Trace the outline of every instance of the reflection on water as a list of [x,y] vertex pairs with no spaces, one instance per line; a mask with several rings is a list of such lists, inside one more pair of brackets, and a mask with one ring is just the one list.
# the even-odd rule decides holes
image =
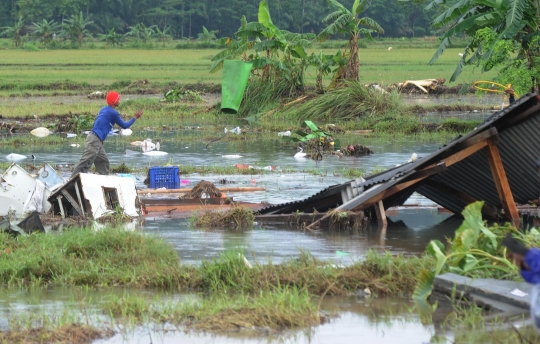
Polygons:
[[[90,290],[79,288],[57,288],[47,290],[3,291],[0,296],[0,330],[8,330],[8,319],[13,316],[23,316],[27,314],[61,314],[67,309],[93,325],[112,326],[119,333],[112,338],[95,341],[94,343],[110,344],[117,343],[254,343],[354,343],[359,341],[367,343],[417,343],[429,342],[437,326],[432,324],[424,325],[411,300],[402,298],[374,298],[366,299],[354,296],[344,297],[325,297],[320,308],[327,314],[336,315],[328,322],[319,326],[280,333],[266,333],[256,337],[252,336],[248,337],[239,332],[222,335],[216,335],[186,331],[182,328],[176,328],[170,325],[153,324],[125,332],[121,328],[111,324],[110,319],[100,310],[100,304],[114,296],[122,296],[126,291],[113,289],[99,290]],[[169,294],[136,290],[127,292],[152,300],[169,301],[179,301],[198,296],[183,294]]]
[[[301,249],[309,252],[317,258],[338,260],[344,264],[363,258],[370,249],[382,251],[387,250],[394,254],[401,253],[418,255],[422,253],[431,239],[443,239],[447,236],[452,236],[455,229],[461,224],[461,220],[449,217],[449,213],[439,214],[436,208],[422,208],[417,210],[400,209],[397,215],[392,217],[385,234],[375,226],[356,232],[343,231],[343,232],[288,230],[282,228],[262,227],[258,226],[252,230],[244,231],[205,230],[191,229],[186,219],[147,219],[143,227],[147,232],[154,233],[162,237],[176,248],[182,261],[188,263],[197,263],[204,260],[217,258],[225,250],[243,249],[249,259],[266,262],[269,257],[273,263],[279,263],[287,259],[297,257]],[[338,258],[336,251],[346,252],[345,257],[340,253]],[[425,222],[414,220],[418,218],[427,220]]]

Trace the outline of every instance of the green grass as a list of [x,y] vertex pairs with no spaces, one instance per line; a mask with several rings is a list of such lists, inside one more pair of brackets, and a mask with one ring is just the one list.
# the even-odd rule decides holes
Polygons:
[[[83,90],[75,90],[83,94],[101,85],[105,89],[111,85],[120,81],[129,82],[146,79],[152,84],[184,83],[221,83],[221,71],[214,74],[209,73],[210,58],[220,50],[215,49],[203,50],[143,50],[121,49],[83,49],[67,51],[55,50],[28,51],[22,50],[3,50],[0,73],[2,77],[1,94],[6,95],[11,93],[42,88],[55,83],[59,83],[55,88],[62,92],[70,92],[68,84],[84,85]],[[459,59],[458,54],[463,49],[451,48],[431,67],[427,63],[435,52],[435,48],[407,48],[395,47],[393,51],[389,51],[376,44],[365,49],[360,49],[360,72],[361,82],[388,84],[427,78],[450,78]],[[458,81],[462,83],[471,83],[477,80],[490,80],[495,77],[496,71],[485,73],[471,66],[466,66]],[[313,85],[316,74],[314,69],[309,68],[306,77],[307,83]],[[335,53],[337,48],[325,49],[325,53]],[[319,52],[319,49],[313,48],[307,52]]]

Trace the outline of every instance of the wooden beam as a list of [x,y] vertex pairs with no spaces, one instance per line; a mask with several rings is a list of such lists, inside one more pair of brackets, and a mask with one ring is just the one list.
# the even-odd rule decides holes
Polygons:
[[[473,203],[479,200],[472,196],[462,191],[458,190],[454,188],[436,181],[430,179],[423,182],[427,185],[441,192],[456,198],[467,204]],[[485,203],[482,209],[482,213],[484,216],[494,220],[498,219],[498,213],[497,209],[490,206]]]
[[488,145],[485,150],[497,191],[505,212],[505,215],[515,226],[519,228],[520,222],[520,218],[513,196],[508,180],[505,173],[504,168],[498,149],[494,140],[489,138]]
[[73,198],[65,189],[62,189],[61,192],[62,194],[68,201],[77,212],[80,215],[78,216],[83,216],[83,214],[79,206],[75,200]]
[[64,209],[62,203],[62,197],[63,196],[60,195],[56,196],[56,197],[58,201],[58,204],[60,209],[61,215],[63,219],[65,218],[65,214]]
[[378,223],[381,225],[386,226],[387,224],[387,220],[385,211],[383,203],[383,201],[381,200],[375,205],[375,209]]
[[80,208],[81,210],[81,214],[79,215],[85,216],[84,207],[84,205],[83,205],[79,190],[79,187],[77,182],[75,182],[74,185],[78,201],[79,201]]

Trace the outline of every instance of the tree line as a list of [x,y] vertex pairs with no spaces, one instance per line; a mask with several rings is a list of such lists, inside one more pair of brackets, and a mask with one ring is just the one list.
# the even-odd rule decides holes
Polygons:
[[[148,34],[161,34],[162,38],[188,39],[197,38],[201,34],[205,37],[233,37],[243,15],[249,21],[257,21],[259,0],[0,0],[0,27],[18,29],[21,36],[43,31],[51,31],[50,36],[61,31],[74,42],[81,42],[82,34],[91,36],[108,35],[131,34],[139,39]],[[417,1],[405,2],[394,0],[371,0],[364,14],[380,24],[385,32],[378,37],[416,37],[430,35],[434,33],[430,23],[437,13],[437,9],[425,10],[425,4],[421,4]],[[299,33],[318,33],[326,27],[323,20],[333,9],[327,0],[269,0],[268,3],[274,23],[281,29]],[[355,0],[340,0],[344,7],[351,8]],[[50,40],[48,32],[43,40]],[[13,36],[13,31],[4,34]]]

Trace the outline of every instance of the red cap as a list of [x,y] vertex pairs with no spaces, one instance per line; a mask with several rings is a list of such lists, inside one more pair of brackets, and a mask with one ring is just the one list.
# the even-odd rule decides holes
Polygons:
[[120,94],[115,91],[109,91],[106,97],[106,101],[108,105],[113,105],[118,103],[120,99]]

